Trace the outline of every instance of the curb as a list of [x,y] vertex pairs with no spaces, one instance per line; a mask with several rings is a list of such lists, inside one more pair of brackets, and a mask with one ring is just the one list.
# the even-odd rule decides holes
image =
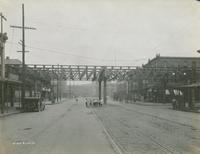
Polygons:
[[53,105],[60,104],[64,102],[64,100],[61,100],[61,101],[54,103],[45,103],[45,105]]
[[156,104],[151,103],[147,104],[149,103],[145,103],[135,102],[136,103],[131,103],[129,104],[134,104],[144,106],[170,106],[170,104],[154,103]]
[[103,131],[105,134],[105,135],[110,143],[113,149],[116,154],[123,154],[122,150],[120,148],[117,144],[116,142],[115,144],[115,142],[111,136],[108,132],[103,124],[100,119],[97,115],[95,111],[92,111],[90,110],[93,114],[103,129]]
[[18,111],[9,113],[0,114],[0,118],[2,118],[16,114],[23,113],[21,111]]
[[[16,114],[24,113],[22,111],[18,110],[19,111],[12,112],[8,113],[10,112],[2,114],[0,112],[0,118],[2,118]],[[61,100],[60,102],[52,104],[44,104],[47,105],[53,105],[60,104],[65,100]]]

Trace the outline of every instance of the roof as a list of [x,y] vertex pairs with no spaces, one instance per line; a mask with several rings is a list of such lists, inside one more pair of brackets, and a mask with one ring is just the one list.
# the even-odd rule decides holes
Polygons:
[[[17,59],[5,59],[5,64],[10,65],[16,65],[17,64],[18,65],[23,63],[19,60]],[[1,63],[1,58],[0,61]]]
[[162,59],[166,60],[170,60],[185,61],[192,61],[190,62],[195,61],[200,61],[200,57],[177,57],[165,56],[161,56],[157,55],[156,57],[151,60],[147,61],[149,62],[142,66],[145,67],[152,64],[154,62],[158,60],[162,60]]
[[22,62],[20,60],[16,59],[5,59],[5,64],[10,64],[11,65],[18,64],[22,64]]

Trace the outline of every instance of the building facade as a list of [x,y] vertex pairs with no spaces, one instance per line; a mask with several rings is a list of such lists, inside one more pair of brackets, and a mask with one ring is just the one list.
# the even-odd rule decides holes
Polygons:
[[155,102],[160,102],[167,103],[171,101],[175,94],[173,93],[178,91],[182,98],[182,101],[192,107],[193,106],[200,103],[199,100],[200,93],[199,89],[200,75],[200,58],[194,57],[169,57],[157,55],[157,56],[144,65],[140,68],[138,68],[130,73],[129,78],[129,95],[133,96],[137,96],[142,99],[146,101]]

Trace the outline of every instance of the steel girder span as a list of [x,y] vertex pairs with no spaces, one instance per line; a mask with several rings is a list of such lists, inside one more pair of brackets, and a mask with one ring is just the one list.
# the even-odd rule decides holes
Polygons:
[[65,80],[84,81],[101,81],[105,79],[108,81],[119,80],[119,81],[128,79],[128,75],[130,71],[135,70],[136,67],[134,66],[102,66],[82,65],[41,65],[43,64],[38,65],[32,64],[28,64],[26,68],[30,71],[32,70],[32,71],[40,73],[45,74],[51,77],[51,79],[55,79],[59,78],[61,80]]

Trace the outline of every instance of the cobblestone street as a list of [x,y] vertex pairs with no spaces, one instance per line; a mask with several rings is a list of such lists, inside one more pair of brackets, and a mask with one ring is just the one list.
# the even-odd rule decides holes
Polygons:
[[95,109],[95,112],[106,128],[111,135],[114,140],[124,153],[135,153],[133,154],[150,153],[154,154],[157,153],[164,153],[191,154],[196,154],[200,153],[200,115],[195,113],[189,113],[178,111],[171,110],[170,106],[162,105],[164,106],[147,106],[132,104],[120,104],[115,102],[101,108]]
[[200,0],[59,0],[0,0],[0,154],[200,154],[200,27]]
[[43,112],[22,113],[5,117],[0,119],[1,138],[0,142],[1,149],[1,153],[6,154],[24,154],[29,153],[33,154],[42,153],[42,154],[49,153],[63,153],[75,154],[79,153],[104,154],[122,153],[127,154],[142,154],[146,153],[157,154],[163,154],[167,153],[172,154],[198,154],[200,151],[200,115],[196,113],[190,113],[172,110],[170,105],[151,105],[127,104],[109,101],[108,104],[101,107],[90,107],[86,108],[83,100],[77,103],[75,100],[66,100],[61,103],[53,105],[47,105],[47,109]]

